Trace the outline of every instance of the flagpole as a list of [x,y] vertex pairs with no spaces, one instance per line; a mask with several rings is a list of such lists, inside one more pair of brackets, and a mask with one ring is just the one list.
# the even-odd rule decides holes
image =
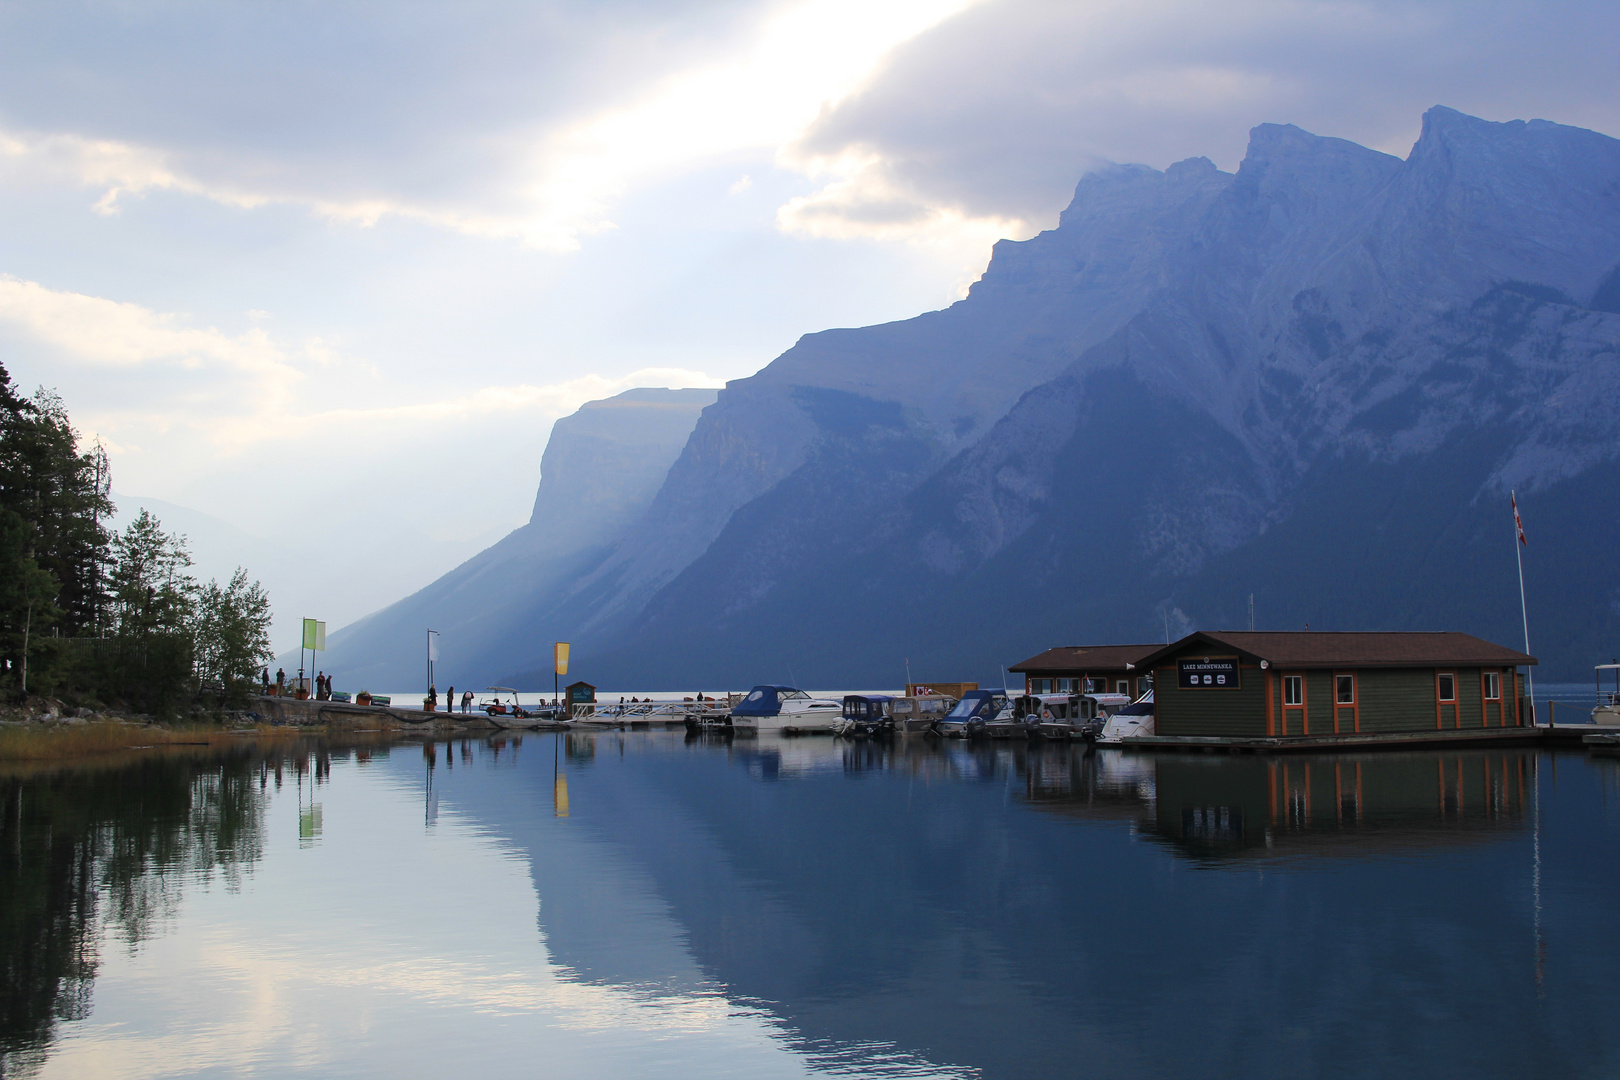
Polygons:
[[[1516,491],[1510,491],[1515,525],[1515,550],[1521,598],[1521,613],[1524,635],[1524,647],[1526,655],[1530,654],[1526,597],[1523,574],[1522,559],[1522,549],[1526,543],[1516,503]],[[1527,682],[1529,691],[1532,726],[1536,726],[1537,718],[1533,684],[1533,665],[1526,665]]]

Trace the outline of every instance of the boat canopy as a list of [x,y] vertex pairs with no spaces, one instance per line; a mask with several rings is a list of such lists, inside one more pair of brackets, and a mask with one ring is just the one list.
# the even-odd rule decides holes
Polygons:
[[844,717],[853,720],[859,720],[879,718],[890,715],[890,707],[896,698],[889,695],[855,695],[844,695],[841,712]]
[[1005,696],[1005,692],[1000,690],[979,689],[967,692],[957,703],[947,715],[947,719],[955,719],[970,718],[980,714],[990,708],[997,696]]
[[740,703],[731,709],[731,716],[776,716],[781,712],[781,699],[806,696],[795,688],[787,686],[771,685],[758,685],[753,688]]

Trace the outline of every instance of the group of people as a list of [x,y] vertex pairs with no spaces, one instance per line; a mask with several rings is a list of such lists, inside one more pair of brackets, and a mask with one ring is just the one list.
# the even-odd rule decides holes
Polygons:
[[[425,702],[426,711],[432,712],[437,710],[438,698],[436,687],[430,684],[429,690]],[[460,713],[467,714],[471,712],[474,696],[472,691],[468,690],[463,692],[460,701]],[[454,712],[456,707],[455,691],[453,685],[448,687],[445,696],[446,713]]]
[[[314,679],[315,700],[332,700],[332,679],[320,671]],[[285,695],[286,691],[287,677],[284,669],[278,668],[274,682],[277,696]],[[271,680],[267,665],[261,671],[261,692],[266,695],[270,694]],[[302,677],[302,670],[300,670],[300,681]]]

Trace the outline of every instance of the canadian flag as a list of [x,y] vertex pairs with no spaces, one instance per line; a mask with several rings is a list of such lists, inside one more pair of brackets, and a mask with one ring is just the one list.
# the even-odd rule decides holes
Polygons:
[[1517,535],[1518,542],[1522,545],[1527,545],[1527,543],[1516,501],[1516,492],[1512,492],[1510,496]]

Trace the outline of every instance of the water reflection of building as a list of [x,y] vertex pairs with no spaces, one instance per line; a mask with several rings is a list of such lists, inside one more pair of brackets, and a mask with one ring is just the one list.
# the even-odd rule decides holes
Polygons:
[[1171,843],[1180,853],[1202,859],[1259,854],[1355,854],[1370,846],[1441,845],[1482,831],[1518,827],[1526,815],[1536,758],[1531,752],[1476,750],[1442,753],[1282,756],[1135,755],[1106,750],[1087,755],[1031,754],[1025,768],[1027,798],[1044,809],[1071,815],[1130,819],[1147,833]]
[[[1457,848],[1481,855],[1486,890],[1514,883],[1523,850],[1483,845],[1523,824],[1530,762],[1519,754],[1479,752],[1324,758],[1281,759],[1152,756],[1037,743],[740,739],[725,741],[649,735],[596,735],[597,750],[572,772],[575,815],[565,823],[529,812],[535,799],[469,776],[456,801],[527,852],[540,901],[538,923],[553,959],[578,979],[637,991],[715,993],[778,1018],[785,1040],[811,1060],[842,1060],[849,1071],[879,1075],[885,1054],[922,1076],[972,1068],[985,1077],[1199,1075],[1215,1060],[1226,1075],[1312,1073],[1363,1051],[1356,1032],[1372,1025],[1406,1048],[1414,1072],[1459,1049],[1413,1014],[1390,1015],[1385,998],[1362,987],[1333,993],[1335,1019],[1306,1043],[1262,1036],[1254,1017],[1292,1018],[1304,1006],[1296,988],[1329,972],[1356,974],[1384,964],[1439,1001],[1464,985],[1505,995],[1500,944],[1523,910],[1497,894],[1462,911],[1427,910],[1422,970],[1401,969],[1386,928],[1362,925],[1389,893],[1430,902],[1456,887],[1443,860],[1349,859],[1398,851]],[[1337,875],[1234,874],[1167,875],[1182,861],[1238,868],[1270,852],[1346,856]],[[1263,949],[1252,934],[1208,934],[1209,926],[1254,927],[1256,910],[1266,911]],[[550,762],[527,780],[538,790],[550,782]]]

